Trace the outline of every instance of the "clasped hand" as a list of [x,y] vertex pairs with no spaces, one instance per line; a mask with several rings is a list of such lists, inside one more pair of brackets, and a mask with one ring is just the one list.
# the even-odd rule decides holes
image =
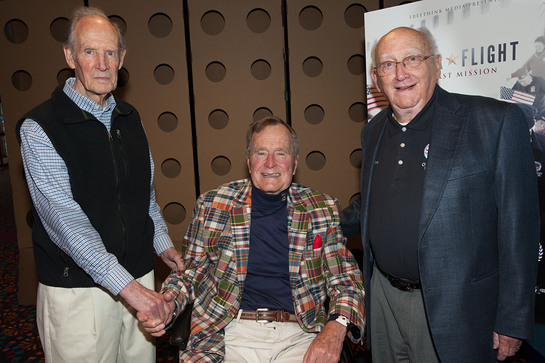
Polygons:
[[145,330],[153,336],[158,337],[162,336],[165,332],[165,329],[171,321],[175,307],[175,304],[172,296],[169,292],[162,295],[162,307],[157,310],[165,313],[163,314],[146,314],[145,312],[139,311],[137,313],[137,318],[142,324]]

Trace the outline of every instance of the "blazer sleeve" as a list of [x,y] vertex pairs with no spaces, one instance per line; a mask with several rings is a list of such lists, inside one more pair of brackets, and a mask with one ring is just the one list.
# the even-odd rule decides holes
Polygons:
[[[322,263],[327,282],[326,283],[327,295],[331,298],[328,315],[337,314],[347,317],[350,321],[357,329],[352,329],[348,331],[348,337],[354,342],[358,342],[362,338],[365,327],[366,318],[365,313],[365,295],[361,271],[354,257],[346,247],[346,238],[344,237],[339,224],[339,213],[336,199],[332,206],[333,215],[332,222],[327,231],[322,254],[323,258]],[[359,334],[356,333],[359,328]]]
[[539,239],[539,214],[537,180],[527,124],[519,108],[512,105],[505,114],[498,140],[495,181],[494,189],[497,203],[498,213],[499,289],[499,297],[495,330],[501,334],[524,339],[532,339],[534,322],[534,292],[537,270]]

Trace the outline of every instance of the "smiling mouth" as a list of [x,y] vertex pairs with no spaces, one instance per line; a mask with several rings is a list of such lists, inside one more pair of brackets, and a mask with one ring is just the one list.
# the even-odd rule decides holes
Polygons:
[[411,85],[409,86],[402,86],[396,88],[399,90],[405,90],[413,88],[416,85]]
[[262,173],[262,176],[267,177],[279,177],[280,175],[280,173]]

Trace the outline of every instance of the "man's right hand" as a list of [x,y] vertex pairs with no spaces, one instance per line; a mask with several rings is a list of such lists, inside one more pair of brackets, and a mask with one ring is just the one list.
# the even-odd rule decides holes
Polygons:
[[166,332],[165,328],[169,323],[172,318],[175,307],[175,304],[172,295],[169,293],[165,293],[167,294],[162,295],[164,301],[171,310],[166,321],[165,320],[149,318],[146,314],[141,312],[137,312],[137,318],[142,324],[145,330],[153,336],[158,337],[162,336]]
[[145,314],[150,319],[159,319],[164,322],[171,319],[173,310],[165,300],[163,295],[147,288],[142,285],[135,280],[133,280],[121,290],[120,294],[123,299],[138,312]]
[[346,327],[335,321],[328,321],[322,330],[316,337],[311,344],[303,358],[303,363],[331,363],[339,361],[343,344],[347,331]]

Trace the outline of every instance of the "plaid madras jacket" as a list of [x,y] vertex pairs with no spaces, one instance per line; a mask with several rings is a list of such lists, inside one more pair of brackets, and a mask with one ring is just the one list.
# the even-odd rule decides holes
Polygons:
[[[181,355],[181,362],[222,362],[224,355],[223,329],[237,314],[240,306],[248,264],[251,208],[251,181],[246,179],[225,184],[200,196],[194,209],[193,218],[185,237],[187,248],[184,258],[185,270],[172,272],[163,284],[162,292],[170,291],[174,296],[179,310],[183,309],[188,301],[194,301],[191,326],[191,337],[187,348]],[[291,289],[294,300],[294,308],[299,324],[305,332],[320,332],[331,313],[345,315],[360,331],[359,337],[352,335],[351,331],[347,334],[356,344],[363,335],[365,321],[364,306],[364,293],[361,273],[353,256],[345,247],[346,240],[341,231],[337,201],[326,195],[293,183],[289,189],[288,208],[289,268]],[[313,241],[319,233],[323,241],[322,247],[312,250]],[[325,303],[329,296],[329,311],[325,311]]]

